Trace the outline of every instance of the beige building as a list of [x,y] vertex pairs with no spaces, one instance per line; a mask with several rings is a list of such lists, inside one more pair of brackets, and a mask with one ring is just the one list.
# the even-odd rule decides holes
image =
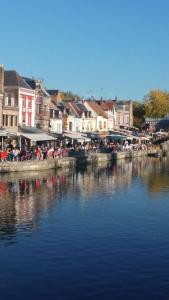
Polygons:
[[90,101],[85,101],[84,104],[88,110],[89,111],[91,112],[91,118],[92,116],[95,120],[95,129],[93,130],[100,132],[107,132],[108,128],[108,119],[105,112],[103,110],[95,101],[88,100]]
[[131,100],[127,101],[121,100],[113,100],[115,107],[116,119],[115,124],[115,128],[118,129],[121,127],[119,126],[129,127],[133,127],[133,105]]

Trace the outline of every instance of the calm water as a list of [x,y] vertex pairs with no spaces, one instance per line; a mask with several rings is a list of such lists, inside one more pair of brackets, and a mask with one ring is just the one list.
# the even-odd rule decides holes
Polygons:
[[89,167],[84,170],[58,172],[17,174],[4,175],[0,177],[0,299],[4,300],[9,299],[15,300],[26,299],[36,300],[51,299],[66,300],[87,299],[120,299],[169,300],[169,162],[166,158],[162,159],[158,158],[141,159],[130,162],[121,161],[107,168],[103,166],[96,168]]

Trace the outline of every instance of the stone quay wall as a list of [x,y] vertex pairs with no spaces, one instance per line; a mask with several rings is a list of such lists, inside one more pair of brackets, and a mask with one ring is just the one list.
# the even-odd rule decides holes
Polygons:
[[50,169],[71,168],[73,169],[73,167],[88,164],[97,164],[109,162],[114,161],[121,159],[131,159],[137,157],[143,156],[152,155],[156,154],[154,150],[153,151],[149,150],[147,151],[142,150],[138,151],[127,151],[123,152],[103,153],[92,153],[87,155],[85,152],[78,152],[74,153],[71,157],[59,158],[55,159],[37,160],[31,160],[19,162],[1,162],[0,165],[0,173],[20,172],[48,170]]

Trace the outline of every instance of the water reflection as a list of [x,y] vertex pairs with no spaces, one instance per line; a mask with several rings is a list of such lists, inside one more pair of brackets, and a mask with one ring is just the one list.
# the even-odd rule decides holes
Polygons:
[[130,161],[125,161],[121,160],[109,166],[101,165],[99,167],[89,166],[76,170],[72,170],[40,172],[35,172],[12,174],[0,175],[0,239],[16,237],[17,232],[24,230],[31,231],[37,228],[38,222],[40,216],[48,213],[49,209],[55,206],[69,195],[69,198],[83,199],[80,201],[89,201],[94,192],[103,195],[107,190],[115,193],[122,189],[126,190],[131,188],[132,181],[138,176],[150,193],[158,193],[169,189],[169,174],[168,170],[169,162],[168,158],[145,158],[140,158]]

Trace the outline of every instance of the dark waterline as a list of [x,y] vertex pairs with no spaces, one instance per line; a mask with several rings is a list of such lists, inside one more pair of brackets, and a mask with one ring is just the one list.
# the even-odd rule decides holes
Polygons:
[[124,299],[165,300],[169,299],[169,194],[169,160],[165,158],[141,158],[133,161],[119,161],[111,166],[89,167],[74,171],[67,170],[56,172],[40,172],[11,174],[0,176],[0,299],[7,300],[34,299],[38,300],[51,299],[63,300],[90,299]]

